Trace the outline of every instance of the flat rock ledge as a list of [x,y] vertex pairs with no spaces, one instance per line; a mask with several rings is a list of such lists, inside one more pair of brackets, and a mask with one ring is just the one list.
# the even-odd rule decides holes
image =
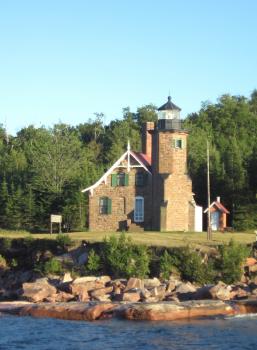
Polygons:
[[0,302],[0,314],[11,314],[19,316],[28,316],[50,318],[55,318],[67,320],[79,320],[92,321],[102,319],[107,319],[115,317],[132,320],[167,321],[207,317],[246,314],[250,313],[252,314],[257,313],[257,299],[250,300],[227,302],[211,300],[190,301],[178,303],[179,302],[137,303],[103,303],[105,302],[95,303],[72,302],[66,303],[38,303],[36,304],[28,302]]

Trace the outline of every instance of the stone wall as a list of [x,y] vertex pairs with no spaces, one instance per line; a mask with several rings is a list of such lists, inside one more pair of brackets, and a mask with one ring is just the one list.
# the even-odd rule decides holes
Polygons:
[[[160,131],[156,130],[153,134],[153,149],[152,153],[153,165],[153,226],[155,230],[172,231],[188,231],[192,223],[189,224],[189,203],[192,199],[192,184],[191,180],[187,174],[187,133],[183,131],[174,131],[170,130]],[[174,141],[176,139],[182,140],[182,148],[174,148]]]
[[[129,218],[133,223],[134,215],[134,205],[136,196],[140,196],[144,197],[144,223],[141,225],[146,229],[151,229],[152,203],[152,176],[146,172],[143,168],[131,168],[129,173],[126,168],[121,170],[129,175],[128,186],[121,186],[111,187],[111,174],[107,179],[107,184],[102,183],[98,186],[89,197],[89,231],[114,231],[126,229],[126,222]],[[109,197],[112,201],[112,210],[111,214],[100,214],[99,209],[99,199],[102,197]],[[135,175],[138,171],[141,172],[147,173],[147,182],[145,186],[135,186]],[[119,169],[117,169],[112,173],[117,173]],[[125,208],[123,207],[125,202]]]

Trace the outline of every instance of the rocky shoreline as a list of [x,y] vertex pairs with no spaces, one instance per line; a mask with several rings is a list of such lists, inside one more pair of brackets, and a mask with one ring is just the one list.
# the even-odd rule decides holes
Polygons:
[[70,320],[91,321],[115,318],[130,320],[157,321],[164,321],[187,320],[206,317],[231,316],[257,313],[257,299],[250,300],[227,302],[212,300],[204,300],[181,302],[137,303],[117,303],[95,302],[85,303],[81,302],[59,303],[36,303],[14,301],[12,302],[0,302],[0,313],[13,315],[63,319],[64,320]]
[[[0,312],[24,316],[51,317],[72,320],[85,320],[90,321],[115,317],[131,320],[169,320],[190,319],[198,317],[206,317],[257,313],[257,284],[256,277],[247,280],[244,274],[242,281],[232,285],[228,285],[220,281],[214,285],[208,285],[200,286],[189,282],[181,281],[178,277],[171,275],[168,280],[161,280],[155,277],[143,279],[136,278],[122,279],[113,279],[109,276],[86,276],[73,278],[70,273],[66,273],[62,276],[51,276],[39,278],[31,270],[14,274],[6,274],[0,277]],[[252,258],[247,260],[248,277],[257,271],[257,261]]]

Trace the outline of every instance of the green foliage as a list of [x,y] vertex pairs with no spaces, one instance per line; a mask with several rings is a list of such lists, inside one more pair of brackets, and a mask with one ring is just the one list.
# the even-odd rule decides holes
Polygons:
[[181,277],[185,280],[202,284],[207,283],[212,281],[214,272],[213,272],[211,264],[207,265],[203,263],[202,264],[202,259],[200,255],[195,251],[191,250],[189,247],[181,248],[180,264],[178,267],[181,273]]
[[223,245],[219,247],[220,257],[216,263],[216,267],[221,273],[221,277],[224,282],[230,284],[240,280],[242,273],[242,265],[244,261],[250,254],[250,250],[248,247],[238,244],[232,239],[227,246]]
[[63,250],[67,250],[68,247],[72,246],[73,243],[72,240],[69,235],[65,234],[58,234],[56,237],[56,241],[58,246]]
[[[85,228],[88,211],[88,198],[80,191],[95,182],[112,163],[119,158],[126,148],[128,138],[134,151],[141,151],[141,133],[143,122],[157,120],[156,107],[151,104],[136,108],[136,112],[132,112],[129,107],[124,108],[122,116],[105,125],[103,113],[96,113],[94,118],[83,124],[73,127],[60,123],[51,128],[29,126],[20,130],[15,137],[9,137],[9,143],[6,142],[5,130],[0,125],[0,228],[26,229],[32,231],[48,231],[49,215],[56,212],[61,214],[67,231]],[[229,224],[239,230],[256,227],[254,219],[256,212],[250,208],[257,205],[257,93],[255,89],[250,97],[222,95],[216,103],[204,103],[198,113],[189,114],[184,123],[184,127],[190,130],[188,153],[188,169],[193,182],[193,190],[196,194],[196,202],[206,208],[206,194],[203,190],[206,186],[206,138],[210,141],[211,196],[213,200],[218,194],[230,211]],[[242,214],[243,209],[247,215]]]
[[1,255],[0,256],[0,270],[5,270],[7,267],[7,263],[5,258]]
[[11,239],[6,237],[7,238],[3,237],[5,238],[1,238],[0,241],[0,251],[6,253],[7,250],[11,248],[12,244],[12,240]]
[[89,274],[93,274],[98,273],[101,267],[101,259],[99,255],[95,253],[95,250],[93,249],[91,249],[88,256],[88,260],[86,266],[86,270]]
[[62,266],[60,261],[54,258],[49,259],[44,265],[44,272],[46,275],[51,274],[61,274],[63,271]]
[[14,268],[18,267],[18,263],[17,259],[13,258],[11,261],[10,265],[13,269]]
[[104,264],[110,274],[115,277],[145,277],[149,272],[149,265],[150,259],[148,251],[145,246],[137,246],[133,244],[131,238],[127,237],[125,233],[121,233],[118,238],[113,235],[109,239],[105,238],[104,243],[103,258]]
[[171,274],[176,268],[175,266],[178,265],[178,262],[175,255],[171,256],[166,249],[163,254],[161,256],[159,261],[160,269],[160,273],[161,277],[168,280]]

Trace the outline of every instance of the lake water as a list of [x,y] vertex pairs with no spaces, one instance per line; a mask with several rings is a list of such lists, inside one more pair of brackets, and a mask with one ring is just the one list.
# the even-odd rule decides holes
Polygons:
[[207,350],[212,349],[234,349],[246,349],[253,350],[257,349],[257,316],[249,316],[220,319],[197,320],[185,322],[151,322],[114,320],[91,322],[66,321],[53,319],[38,319],[27,317],[0,316],[0,349],[7,350],[11,349],[64,350],[78,350],[82,349],[95,350],[110,350],[108,349],[131,350],[137,349],[148,350],[180,349],[186,350],[203,349]]

